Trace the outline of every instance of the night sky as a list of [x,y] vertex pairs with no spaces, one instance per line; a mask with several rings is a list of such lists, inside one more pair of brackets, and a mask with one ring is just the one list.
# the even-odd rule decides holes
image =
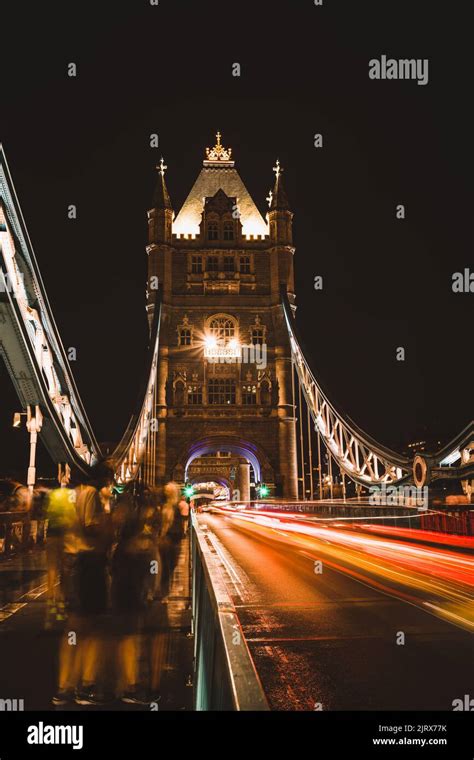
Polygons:
[[[474,418],[472,322],[474,294],[451,292],[452,273],[474,265],[472,249],[472,49],[466,2],[441,3],[414,1],[339,2],[328,0],[316,8],[312,0],[229,2],[162,0],[153,8],[147,0],[100,1],[100,14],[91,2],[31,3],[1,13],[0,135],[63,343],[78,350],[72,369],[99,442],[119,439],[136,400],[147,341],[145,307],[147,218],[161,153],[168,167],[166,179],[176,213],[201,169],[205,146],[212,146],[219,128],[224,146],[231,146],[239,173],[263,214],[277,156],[285,169],[284,181],[294,214],[297,319],[315,368],[333,400],[367,432],[385,444],[400,447],[430,430],[435,440],[446,441]],[[19,405],[3,363],[0,369],[0,474],[26,471],[27,432],[11,430],[11,417]],[[370,81],[367,61],[383,54],[396,58],[429,58],[429,84],[421,87],[414,81]],[[78,220],[67,220],[67,205],[77,204]],[[149,133],[159,133],[159,150],[149,148]],[[79,66],[76,80],[66,76],[69,61]],[[403,202],[407,219],[397,221],[394,209]],[[314,275],[324,276],[323,291],[313,290]],[[323,133],[323,149],[313,148],[314,133]],[[405,346],[406,362],[396,361],[396,347]],[[241,63],[241,78],[232,77],[232,63]],[[41,472],[53,469],[43,451]]]

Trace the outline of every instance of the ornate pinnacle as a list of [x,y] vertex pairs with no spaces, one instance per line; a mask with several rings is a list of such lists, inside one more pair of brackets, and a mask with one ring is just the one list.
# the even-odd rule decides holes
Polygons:
[[280,165],[279,159],[276,160],[276,164],[273,168],[274,173],[275,171],[276,179],[278,179],[283,170]]
[[160,164],[156,167],[161,175],[164,176],[165,172],[168,167],[164,164],[164,160],[163,157],[161,157],[160,162]]
[[216,135],[216,145],[211,149],[206,147],[206,153],[207,161],[215,162],[224,161],[231,161],[232,148],[225,149],[221,143],[221,133],[218,131]]

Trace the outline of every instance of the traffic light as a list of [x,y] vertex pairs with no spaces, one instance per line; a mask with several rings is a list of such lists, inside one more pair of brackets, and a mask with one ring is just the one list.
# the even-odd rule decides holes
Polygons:
[[269,488],[266,484],[262,483],[258,486],[259,498],[264,498],[268,496],[270,492]]
[[187,483],[184,488],[184,494],[186,498],[190,498],[193,496],[194,492],[194,487],[191,483]]

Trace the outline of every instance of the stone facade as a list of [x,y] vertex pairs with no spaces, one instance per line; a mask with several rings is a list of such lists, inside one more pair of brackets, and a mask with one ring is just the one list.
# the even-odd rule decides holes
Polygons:
[[276,178],[265,221],[242,183],[229,152],[220,145],[220,135],[213,151],[209,151],[196,183],[176,218],[166,186],[162,161],[152,208],[148,213],[149,232],[147,309],[151,326],[158,282],[162,301],[157,401],[157,482],[172,478],[181,482],[203,463],[197,460],[219,451],[230,452],[233,464],[239,463],[237,481],[246,491],[249,461],[256,480],[270,485],[272,495],[297,496],[295,423],[292,392],[290,346],[280,303],[282,286],[294,300],[292,217],[285,194],[279,164],[275,167]]

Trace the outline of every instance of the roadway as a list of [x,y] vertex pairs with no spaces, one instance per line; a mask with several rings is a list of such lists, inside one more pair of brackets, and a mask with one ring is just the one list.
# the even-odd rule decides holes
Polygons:
[[472,555],[383,538],[362,536],[349,528],[342,531],[327,526],[315,535],[295,535],[285,526],[253,522],[234,515],[203,513],[198,518],[222,561],[225,579],[271,708],[281,710],[452,710],[453,700],[473,693],[474,661],[472,575]]

